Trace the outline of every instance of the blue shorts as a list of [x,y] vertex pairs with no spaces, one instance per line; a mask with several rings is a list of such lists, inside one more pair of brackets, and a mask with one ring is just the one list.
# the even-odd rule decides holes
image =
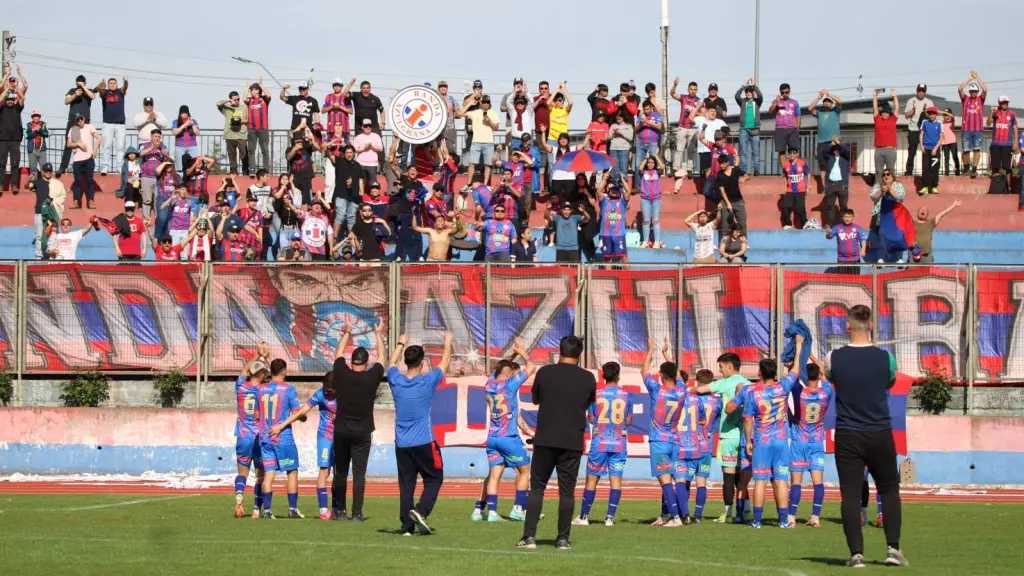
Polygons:
[[678,450],[675,443],[669,442],[650,442],[650,465],[652,477],[658,477],[667,474],[672,474],[674,470],[674,466]]
[[515,468],[531,464],[529,454],[519,436],[509,436],[505,437],[489,437],[486,444],[486,451],[489,469],[500,465]]
[[740,470],[748,470],[752,469],[752,456],[748,450],[745,442],[741,442],[740,451],[739,466]]
[[675,461],[674,466],[673,477],[675,482],[692,482],[696,475],[699,468],[700,459],[681,459]]
[[980,151],[982,148],[983,132],[975,131],[966,131],[962,133],[962,149],[964,152],[971,151]]
[[603,248],[602,253],[605,259],[620,259],[628,256],[626,244],[625,236],[601,236],[601,240]]
[[789,480],[790,451],[787,440],[769,442],[768,444],[759,444],[755,443],[752,458],[753,480]]
[[489,167],[492,162],[495,145],[492,143],[471,143],[470,150],[468,156],[468,165],[475,165],[482,162]]
[[292,441],[273,444],[262,441],[260,445],[263,465],[264,470],[275,470],[285,472],[297,470],[299,466],[298,459],[298,452],[296,444]]
[[791,457],[790,472],[820,471],[824,471],[825,453],[824,442],[810,442],[792,441],[790,448]]
[[237,463],[246,467],[253,467],[258,470],[262,469],[262,463],[260,447],[257,438],[236,438],[236,459]]
[[334,458],[334,447],[333,440],[329,440],[324,438],[318,437],[317,440],[317,462],[319,468],[329,468],[333,466]]
[[591,450],[588,456],[586,470],[587,474],[599,477],[612,476],[622,478],[627,460],[627,453],[625,450],[618,452],[597,451]]
[[706,479],[710,477],[711,470],[714,458],[712,454],[709,453],[704,455],[700,458],[696,476]]

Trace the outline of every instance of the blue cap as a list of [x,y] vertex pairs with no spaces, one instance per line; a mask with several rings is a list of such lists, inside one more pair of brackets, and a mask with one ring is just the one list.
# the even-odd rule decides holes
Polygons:
[[298,232],[293,232],[290,237],[291,242],[292,241],[301,240],[301,234]]
[[429,82],[424,82],[424,86],[428,87],[432,87],[432,84]]
[[506,171],[514,172],[515,171],[515,167],[513,163],[509,162],[504,162],[503,165],[503,170]]

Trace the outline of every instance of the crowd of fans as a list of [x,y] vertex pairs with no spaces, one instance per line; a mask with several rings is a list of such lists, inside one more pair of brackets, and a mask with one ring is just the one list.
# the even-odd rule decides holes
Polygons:
[[[321,104],[306,84],[282,87],[278,96],[292,111],[286,173],[273,178],[269,154],[271,96],[260,78],[214,104],[224,118],[222,130],[229,174],[216,191],[208,185],[219,160],[201,154],[200,127],[185,104],[170,121],[149,96],[142,99],[143,111],[131,118],[141,146],[125,148],[127,78],[103,80],[91,88],[83,75],[67,93],[67,139],[58,169],[44,161],[49,128],[35,109],[23,124],[28,84],[20,70],[5,72],[0,94],[0,161],[11,165],[3,189],[19,193],[22,140],[28,155],[28,185],[36,195],[37,257],[71,259],[88,229],[105,227],[112,234],[114,253],[123,260],[146,257],[150,246],[159,260],[380,260],[390,243],[398,260],[448,260],[456,250],[473,251],[476,259],[497,262],[535,261],[539,244],[554,247],[557,261],[628,261],[627,235],[633,247],[664,247],[660,219],[663,193],[678,194],[685,179],[696,178],[709,208],[685,220],[695,233],[694,262],[741,262],[747,260],[747,214],[741,187],[758,170],[764,92],[751,78],[735,92],[738,150],[725,119],[729,109],[715,82],[701,98],[695,81],[681,94],[677,77],[669,95],[681,104],[679,120],[670,123],[652,82],[639,91],[632,81],[622,83],[615,95],[602,83],[587,96],[589,123],[582,143],[571,145],[568,124],[575,103],[566,83],[539,82],[536,96],[519,77],[495,107],[479,80],[461,101],[449,94],[447,81],[436,84],[448,107],[448,123],[436,141],[414,147],[396,138],[387,151],[381,135],[389,118],[369,82],[335,80]],[[811,158],[801,158],[799,134],[802,111],[785,83],[766,107],[775,120],[774,145],[785,184],[781,205],[784,228],[824,228],[842,244],[839,260],[860,261],[865,255],[848,206],[851,154],[840,133],[841,98],[822,89],[806,109],[816,117],[817,145]],[[977,176],[983,130],[993,129],[989,156],[994,185],[1009,186],[1023,134],[1005,96],[986,115],[987,86],[974,71],[958,90],[963,103],[962,162],[957,153],[952,111],[936,109],[922,84],[904,108],[911,152],[919,148],[924,165],[919,194],[938,193],[941,154],[956,161],[955,172]],[[902,202],[905,192],[895,176],[898,98],[894,90],[889,105],[874,91],[876,181],[872,193],[876,217],[880,196],[890,195]],[[124,212],[111,219],[93,216],[88,227],[75,231],[65,210],[67,191],[59,177],[70,169],[74,173],[69,209],[95,208],[94,172],[120,174]],[[579,174],[559,168],[559,160],[578,149],[604,153],[613,160],[610,170]],[[807,217],[806,196],[815,177],[827,198],[823,224]],[[527,224],[534,209],[545,211],[542,237],[534,239]],[[455,121],[466,119],[466,149],[456,151]],[[102,104],[102,132],[92,127],[92,101]],[[453,181],[464,163],[469,184],[456,191]],[[639,214],[628,215],[629,197],[639,196]],[[323,171],[325,186],[314,189],[314,174]],[[904,170],[912,175],[916,154],[911,153]],[[164,142],[173,138],[173,154]]]

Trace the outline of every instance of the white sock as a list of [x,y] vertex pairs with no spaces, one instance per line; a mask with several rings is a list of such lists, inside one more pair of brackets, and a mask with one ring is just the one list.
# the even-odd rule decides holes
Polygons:
[[731,516],[732,510],[732,505],[726,505],[725,508],[725,516]]

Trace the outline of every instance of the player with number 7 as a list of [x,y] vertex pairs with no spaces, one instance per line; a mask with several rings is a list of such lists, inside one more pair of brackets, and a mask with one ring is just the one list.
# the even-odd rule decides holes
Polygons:
[[668,361],[663,362],[656,373],[650,372],[656,345],[654,339],[648,339],[648,350],[641,368],[651,405],[649,431],[650,467],[652,477],[658,478],[663,494],[663,514],[653,522],[654,526],[678,527],[683,525],[680,515],[673,478],[678,451],[677,444],[677,428],[680,415],[679,411],[681,398],[686,395],[686,390],[677,386],[678,368],[674,362]]

